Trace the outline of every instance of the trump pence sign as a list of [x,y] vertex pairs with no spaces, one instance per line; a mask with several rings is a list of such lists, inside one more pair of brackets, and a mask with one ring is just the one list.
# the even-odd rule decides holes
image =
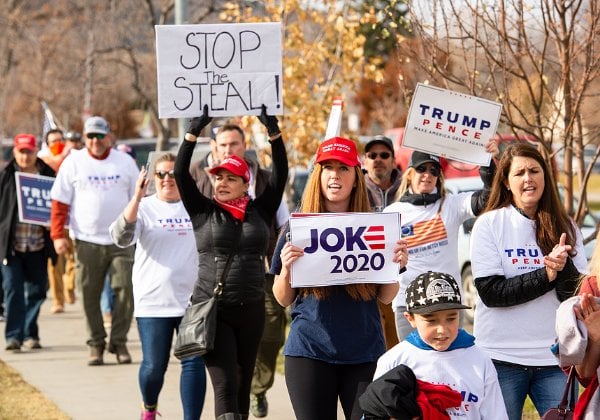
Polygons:
[[208,105],[210,116],[260,115],[262,103],[266,105],[269,115],[283,114],[282,87],[282,56],[281,23],[266,23],[213,24],[197,25],[156,25],[156,40],[159,118],[195,117],[202,114],[204,104]]
[[392,283],[398,281],[399,265],[392,261],[396,244],[400,236],[400,215],[396,213],[339,213],[311,214],[293,213],[290,219],[290,242],[304,250],[304,255],[292,263],[291,280],[292,287],[313,287],[339,285],[355,283]]
[[15,172],[15,178],[17,193],[18,214],[19,222],[46,226],[50,226],[51,199],[50,192],[55,178],[46,176],[21,172]]
[[502,104],[481,98],[418,83],[413,96],[407,120],[402,147],[406,147],[459,161],[478,165],[489,166],[491,155],[485,151],[485,146],[489,139],[495,136],[502,109]]

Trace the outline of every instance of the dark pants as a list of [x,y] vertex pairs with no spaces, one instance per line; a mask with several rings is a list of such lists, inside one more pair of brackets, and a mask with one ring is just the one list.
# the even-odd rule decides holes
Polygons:
[[217,325],[214,348],[211,352],[207,353],[204,358],[212,383],[215,399],[215,417],[227,413],[237,413],[247,415],[249,411],[250,388],[259,344],[263,332],[265,313],[263,299],[238,306],[218,306]]
[[268,273],[265,277],[265,325],[261,341],[259,347],[251,387],[251,393],[256,395],[263,394],[272,387],[275,375],[277,358],[285,339],[285,330],[287,322],[287,316],[285,310],[276,300],[273,294],[273,286],[274,276]]
[[309,358],[285,356],[285,379],[295,415],[297,420],[337,420],[338,397],[346,419],[360,420],[363,413],[359,406],[358,400],[372,380],[376,367],[376,362],[357,364],[333,364]]
[[109,342],[114,345],[124,345],[127,341],[127,336],[133,317],[132,267],[133,265],[134,247],[120,248],[115,245],[102,245],[76,240],[76,278],[77,286],[82,294],[82,300],[86,321],[89,336],[86,343],[90,346],[104,346],[107,335],[103,322],[100,303],[106,275],[110,272],[111,286],[114,297],[114,306]]
[[36,252],[16,253],[7,257],[7,264],[1,266],[5,301],[5,315],[6,319],[5,334],[6,341],[15,340],[22,344],[25,339],[31,338],[39,340],[38,318],[41,307],[45,299],[48,286],[46,253],[42,250]]

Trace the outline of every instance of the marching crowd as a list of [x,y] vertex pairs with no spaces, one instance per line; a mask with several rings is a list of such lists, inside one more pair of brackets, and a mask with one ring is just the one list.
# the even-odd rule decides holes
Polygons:
[[[484,147],[492,157],[489,167],[480,167],[483,190],[451,194],[446,191],[440,157],[415,150],[404,173],[396,169],[392,140],[380,135],[367,141],[362,159],[353,140],[337,137],[320,142],[297,213],[399,213],[402,235],[385,256],[399,267],[397,277],[382,283],[355,283],[331,286],[291,287],[292,264],[308,256],[290,240],[289,213],[283,197],[288,174],[285,142],[276,117],[263,105],[258,119],[267,132],[273,163],[269,171],[247,156],[244,133],[237,124],[222,124],[211,141],[212,151],[199,162],[191,162],[196,140],[212,120],[205,105],[202,115],[192,120],[177,155],[165,152],[140,171],[129,155],[116,150],[108,121],[95,115],[84,122],[83,137],[53,129],[47,133],[42,151],[34,135],[20,134],[14,138],[13,158],[0,173],[0,244],[6,351],[42,348],[37,319],[49,287],[53,313],[59,314],[78,297],[84,309],[90,367],[103,365],[106,350],[121,364],[132,363],[126,342],[131,322],[137,322],[143,356],[138,373],[144,420],[155,419],[173,342],[187,306],[210,298],[218,287],[214,347],[205,354],[181,358],[180,394],[185,420],[202,418],[208,371],[214,391],[216,419],[237,420],[268,416],[267,390],[272,386],[277,356],[283,345],[285,379],[295,417],[302,420],[335,419],[339,402],[347,419],[520,419],[528,395],[540,416],[560,404],[571,365],[584,390],[575,409],[575,418],[600,419],[598,376],[600,368],[600,245],[588,266],[579,229],[564,211],[548,164],[536,147],[519,141],[501,153],[492,139]],[[19,219],[16,180],[18,172],[53,177],[49,227]],[[477,216],[471,239],[472,272],[478,294],[473,335],[462,328],[464,309],[458,261],[458,230],[463,221]],[[105,325],[100,301],[107,278],[113,303],[110,329]],[[153,182],[156,193],[147,194]]]

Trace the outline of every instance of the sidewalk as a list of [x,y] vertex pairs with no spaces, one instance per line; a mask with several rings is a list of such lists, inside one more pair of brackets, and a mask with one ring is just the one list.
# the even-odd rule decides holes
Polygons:
[[[102,419],[127,420],[138,419],[141,411],[141,398],[138,385],[138,371],[141,360],[141,347],[135,321],[130,331],[128,347],[133,359],[132,365],[118,365],[113,354],[105,353],[105,365],[94,367],[86,366],[89,353],[84,341],[86,336],[82,310],[79,301],[74,305],[65,305],[66,313],[50,315],[51,299],[47,299],[42,308],[39,321],[42,349],[32,351],[24,349],[20,354],[4,350],[5,344],[3,339],[0,351],[0,359],[19,372],[25,381],[38,389],[57,405],[60,409],[75,420],[98,420]],[[159,401],[158,411],[162,414],[161,420],[175,420],[183,418],[179,395],[179,380],[180,368],[179,361],[172,355]],[[278,373],[273,387],[267,394],[269,405],[269,415],[267,419],[285,420],[294,418],[293,412],[283,376]],[[214,409],[212,387],[207,373],[207,390],[202,419],[214,419]],[[0,323],[0,327],[4,333],[4,323]]]

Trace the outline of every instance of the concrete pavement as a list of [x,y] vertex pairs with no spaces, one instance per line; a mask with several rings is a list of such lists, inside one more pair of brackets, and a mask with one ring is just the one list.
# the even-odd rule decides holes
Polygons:
[[[113,354],[105,353],[105,365],[94,367],[86,366],[89,352],[85,342],[86,335],[82,309],[79,303],[65,306],[66,312],[61,314],[50,314],[51,300],[49,298],[43,305],[39,321],[42,350],[26,350],[16,353],[4,350],[4,339],[0,352],[0,359],[19,372],[25,381],[38,389],[74,420],[97,420],[104,419],[125,420],[138,419],[141,411],[141,398],[138,385],[138,371],[141,360],[141,347],[135,321],[130,331],[128,347],[134,363],[127,365],[118,365]],[[176,358],[172,357],[166,374],[165,381],[159,400],[158,410],[162,415],[161,420],[183,419],[183,415],[179,395],[179,383],[180,365]],[[277,374],[273,388],[268,392],[269,412],[267,419],[285,420],[294,418],[283,375]],[[207,373],[207,390],[202,419],[214,419],[214,409],[212,387]],[[4,323],[0,323],[0,327],[4,332]]]

